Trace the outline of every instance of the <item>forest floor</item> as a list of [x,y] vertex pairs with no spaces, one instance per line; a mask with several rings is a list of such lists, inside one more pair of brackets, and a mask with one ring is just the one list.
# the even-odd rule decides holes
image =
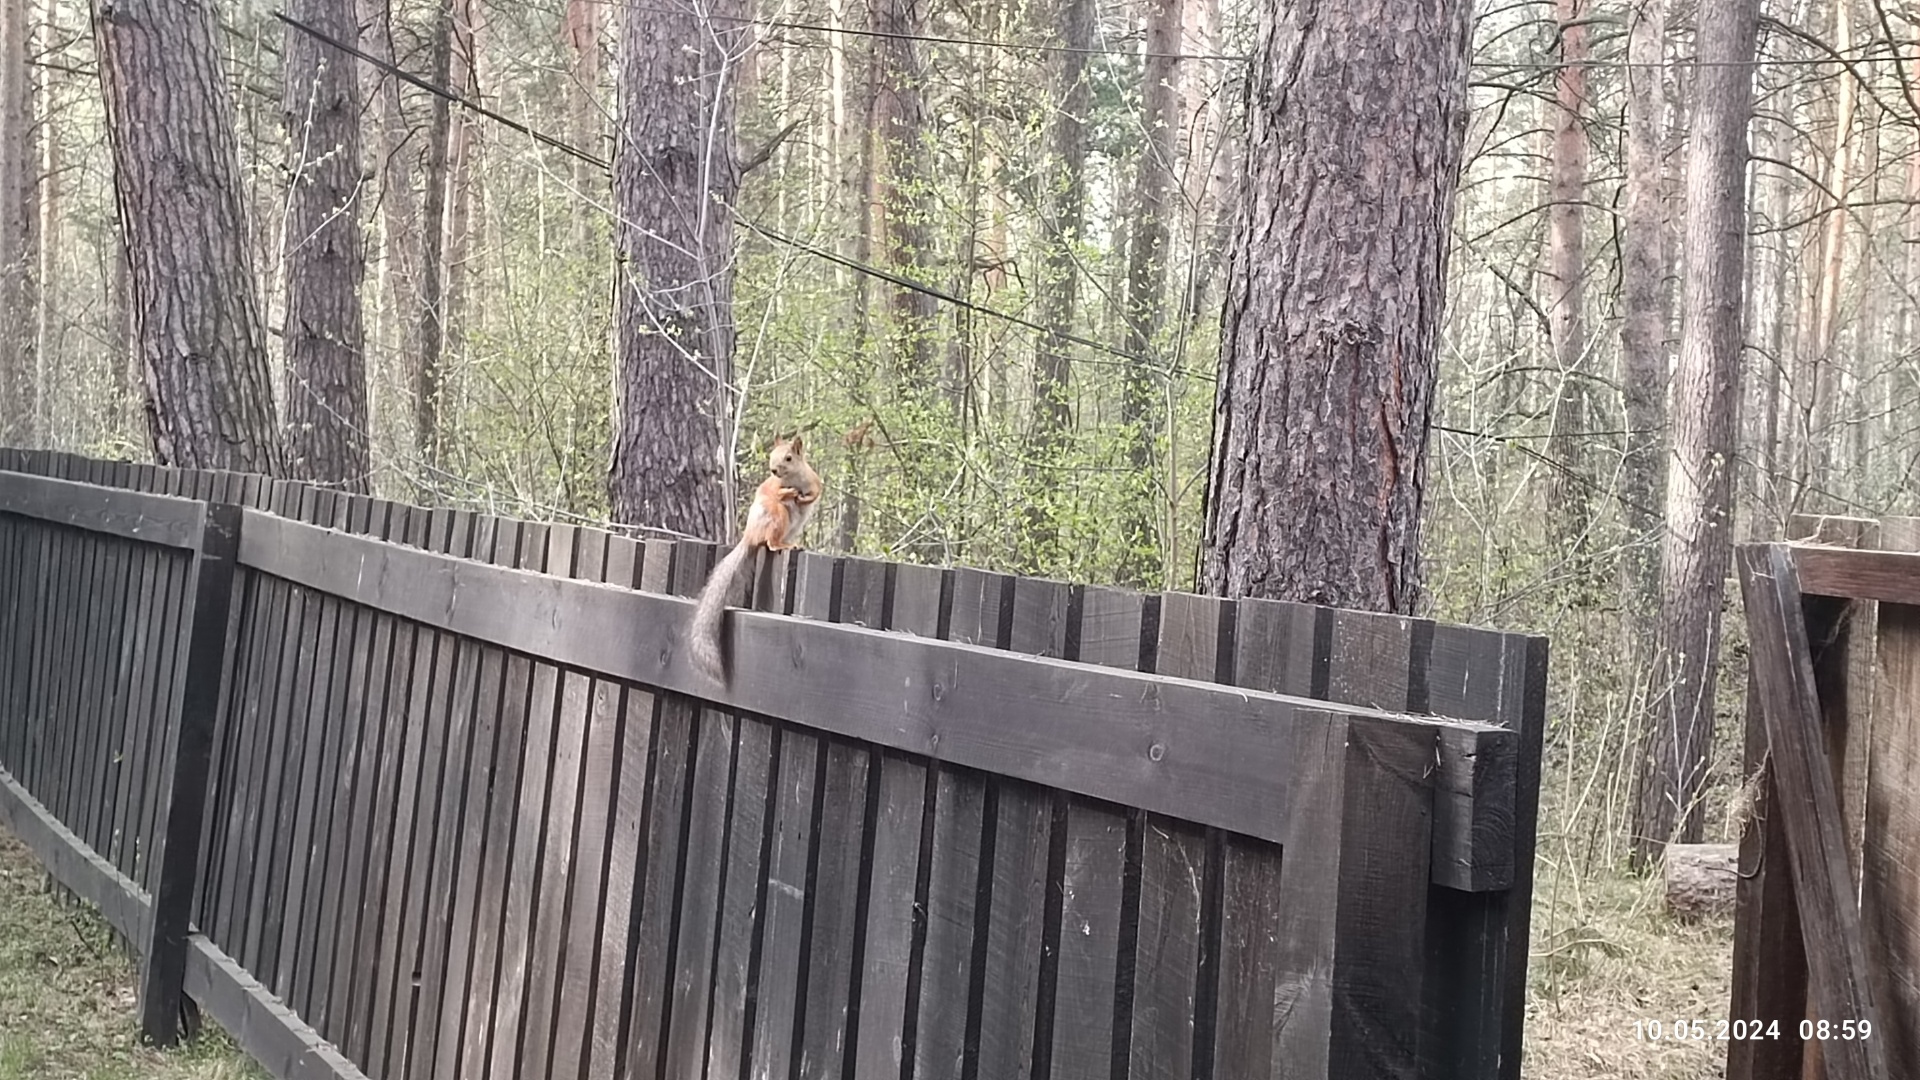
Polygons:
[[[1523,1072],[1525,1080],[1713,1080],[1724,1076],[1726,1044],[1719,1040],[1718,1022],[1727,1017],[1731,977],[1732,915],[1695,921],[1673,919],[1664,909],[1660,875],[1641,877],[1619,870],[1599,870],[1585,876],[1558,874],[1543,862],[1536,887]],[[1672,1038],[1675,1024],[1700,1021],[1704,1038]],[[1648,1039],[1646,1025],[1661,1022],[1666,1038]]]
[[140,1045],[137,1027],[135,969],[103,919],[90,906],[76,905],[47,890],[45,873],[29,850],[12,834],[0,828],[0,1080],[251,1080],[267,1076],[210,1026],[200,1038],[176,1050],[162,1052]]

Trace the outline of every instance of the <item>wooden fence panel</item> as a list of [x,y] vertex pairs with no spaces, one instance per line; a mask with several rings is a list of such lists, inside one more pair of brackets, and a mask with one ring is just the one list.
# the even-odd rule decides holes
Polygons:
[[[682,625],[684,605],[624,608],[608,591],[488,575],[420,552],[689,596],[704,583],[710,544],[634,544],[588,528],[535,525],[341,495],[303,484],[178,471],[50,463],[104,481],[204,497],[252,497],[284,517],[350,533],[383,533],[415,550],[407,557],[260,517],[236,600],[200,875],[206,949],[195,953],[195,984],[222,995],[252,971],[288,1010],[268,1017],[252,1043],[278,1055],[334,1044],[370,1075],[1075,1076],[1495,1075],[1434,1070],[1517,1036],[1517,1027],[1489,1021],[1460,1050],[1432,1037],[1440,1007],[1477,992],[1499,1015],[1513,975],[1521,806],[1495,799],[1506,776],[1456,771],[1506,742],[1480,726],[1403,715],[1472,713],[1471,719],[1523,729],[1536,669],[1511,635],[1450,639],[1434,624],[805,554],[769,560],[735,603],[846,625],[826,635],[743,611],[727,617],[729,653],[753,657],[722,694],[706,701],[669,628]],[[82,660],[63,668],[49,649],[0,687],[89,720],[31,747],[62,811],[109,845],[119,772],[87,773],[134,726],[85,665],[136,668],[143,644],[156,656],[149,708],[171,716],[181,691],[176,634],[188,578],[143,564],[146,546],[47,541],[44,553],[0,531],[0,582],[23,581],[32,558],[78,560],[62,591],[31,600]],[[1167,793],[1189,785],[1227,710],[1274,719],[1226,767],[1210,808],[1193,811]],[[907,679],[899,728],[865,717],[895,691],[869,680],[836,697],[820,676],[863,662]],[[151,643],[111,624],[129,583],[150,575],[179,599],[157,599]],[[1078,734],[1021,752],[967,712],[1008,710],[993,720]],[[143,806],[136,863],[164,821],[164,807]],[[890,631],[999,649],[927,651]],[[1181,679],[1282,691],[1290,700],[1206,689]],[[148,774],[170,775],[167,740],[147,749]],[[1057,722],[1009,712],[1042,702]]]

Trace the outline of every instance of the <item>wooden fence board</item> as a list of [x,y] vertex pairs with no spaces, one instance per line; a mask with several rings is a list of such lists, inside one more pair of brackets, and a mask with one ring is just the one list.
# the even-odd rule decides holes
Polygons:
[[132,617],[139,598],[134,585],[142,554],[141,545],[115,541],[116,554],[110,587],[116,592],[102,616],[109,628],[100,668],[97,707],[102,722],[104,770],[92,810],[92,846],[102,854],[111,851],[122,832],[121,825],[127,769],[125,752],[130,729],[128,694],[134,675],[131,665]]
[[[1874,710],[1861,865],[1863,873],[1861,901],[1865,951],[1879,977],[1873,987],[1881,1021],[1871,1038],[1884,1040],[1888,1062],[1920,1062],[1920,874],[1920,744],[1915,725],[1920,722],[1920,607],[1882,602],[1878,614],[1878,650],[1881,675]],[[1829,1023],[1847,1019],[1846,1015],[1827,1015]]]
[[711,996],[704,1060],[706,1075],[717,1078],[742,1076],[752,1053],[748,1008],[757,905],[762,881],[773,762],[773,729],[767,722],[745,716],[737,718],[731,791],[726,809],[728,820],[724,841],[725,860],[717,893],[718,905],[712,957]]
[[[1785,545],[1741,545],[1737,555],[1751,635],[1751,650],[1775,766],[1775,786],[1788,837],[1788,849],[1807,948],[1811,1003],[1822,1017],[1874,1021],[1878,1020],[1846,858],[1844,829],[1819,734],[1820,703],[1816,691],[1795,557]],[[1831,1040],[1820,1046],[1829,1078],[1883,1080],[1889,1076],[1885,1040]]]
[[120,571],[122,546],[108,537],[95,536],[88,539],[96,553],[94,587],[86,617],[90,626],[82,657],[84,680],[75,718],[87,736],[80,796],[71,819],[79,827],[76,831],[96,852],[106,846],[100,827],[100,806],[113,772],[112,729],[105,695],[112,683],[116,647],[112,636],[125,623],[113,613],[119,597],[124,594],[124,579]]
[[179,1034],[187,936],[200,864],[199,848],[221,689],[240,516],[234,507],[211,509],[193,576],[193,615],[189,623],[184,695],[169,738],[171,768],[166,777],[166,819],[162,830],[163,860],[152,895],[152,920],[144,956],[141,997],[142,1029],[146,1039],[163,1046],[172,1044]]
[[[839,740],[822,739],[814,762],[817,805],[808,866],[808,904],[802,938],[803,1010],[800,1018],[799,1067],[801,1077],[839,1076],[851,1048],[846,1039],[859,928],[856,920],[871,762],[862,748]],[[844,593],[846,561],[807,552],[799,564],[795,614],[827,622],[838,616]],[[871,583],[857,580],[856,591],[868,595]],[[864,594],[855,602],[868,603]]]
[[1419,1076],[1420,984],[1425,942],[1425,921],[1407,916],[1421,909],[1431,881],[1424,857],[1430,849],[1431,786],[1427,779],[1433,758],[1433,746],[1405,729],[1357,719],[1349,721],[1345,753],[1344,820],[1335,840],[1340,850],[1332,1029],[1329,1052],[1332,1076],[1409,1077]]
[[[1131,979],[1120,991],[1126,1010],[1128,1076],[1138,1078],[1173,1078],[1192,1074],[1198,1042],[1211,1036],[1195,1030],[1192,1019],[1206,989],[1202,978],[1203,912],[1209,857],[1207,838],[1203,830],[1161,815],[1135,812],[1129,824],[1128,861],[1135,880],[1129,885],[1131,910],[1127,912],[1132,949],[1119,963]],[[1161,598],[1154,661],[1159,673],[1201,679],[1216,679],[1230,658],[1222,658],[1224,630],[1232,616],[1232,602],[1189,594],[1169,593]]]
[[[428,880],[428,898],[412,967],[416,984],[409,1016],[408,1074],[432,1075],[443,1055],[439,1044],[446,998],[464,993],[464,983],[449,985],[457,970],[461,979],[465,971],[455,967],[457,949],[463,952],[470,942],[470,918],[456,931],[461,905],[469,891],[469,863],[478,859],[466,843],[470,803],[478,783],[485,783],[473,764],[479,732],[482,665],[486,647],[470,641],[454,643],[450,685],[442,691],[447,739],[440,752],[441,765]],[[464,523],[456,520],[454,544],[464,543]]]
[[[389,932],[393,951],[386,953],[380,993],[387,1004],[386,1045],[381,1073],[406,1076],[416,1044],[413,1020],[420,989],[418,975],[428,910],[439,901],[433,877],[436,843],[440,834],[438,817],[451,726],[448,714],[458,646],[455,636],[427,630],[416,638],[406,724],[419,734],[407,744],[412,758],[402,773],[401,807],[398,818],[404,852],[399,882],[389,908],[398,915]],[[424,545],[444,544],[445,520],[431,516],[417,534]]]
[[244,958],[249,970],[276,995],[286,999],[286,971],[278,964],[283,944],[288,943],[285,932],[294,881],[294,865],[304,856],[302,827],[310,820],[314,770],[323,733],[308,723],[316,667],[321,663],[317,640],[327,611],[339,601],[305,589],[296,592],[299,615],[292,625],[289,644],[290,670],[283,670],[274,719],[280,739],[276,756],[282,757],[277,781],[268,785],[270,824],[266,830],[267,846],[261,855],[268,869],[260,895],[261,915],[257,950]]
[[392,786],[397,764],[394,750],[398,737],[387,709],[400,621],[384,613],[373,613],[367,660],[368,669],[362,707],[360,755],[357,766],[359,778],[349,827],[351,844],[340,930],[334,941],[333,977],[329,997],[329,1037],[352,1060],[365,1062],[369,980],[366,976],[380,922],[379,904],[383,894]]
[[541,846],[541,869],[532,931],[522,1064],[533,1071],[578,1075],[577,1058],[570,1074],[561,1069],[556,1038],[568,943],[566,939],[571,893],[579,872],[576,842],[580,827],[583,767],[595,692],[594,680],[582,673],[567,671],[561,674],[560,701],[555,723],[548,797],[544,814],[545,830]]
[[804,960],[806,906],[812,894],[809,872],[809,851],[816,809],[818,739],[797,729],[782,727],[777,731],[775,772],[771,782],[773,817],[769,839],[756,1004],[752,1033],[751,1076],[788,1077],[796,1056],[802,987],[807,976]]
[[509,875],[505,920],[502,926],[492,1033],[492,1072],[498,1075],[512,1075],[526,1063],[527,1021],[531,1008],[528,989],[541,880],[545,808],[549,800],[554,741],[560,700],[561,672],[547,664],[534,664],[531,672],[524,758],[520,775],[519,815],[514,834],[513,862]]
[[290,848],[276,962],[269,984],[298,1015],[311,1016],[311,1003],[302,984],[308,972],[302,965],[306,944],[312,939],[317,915],[310,907],[325,877],[315,858],[324,842],[324,819],[334,781],[329,766],[330,754],[337,752],[339,728],[329,707],[334,677],[334,659],[342,602],[323,596],[318,602],[319,616],[310,626],[315,637],[311,660],[303,660],[309,674],[290,719],[294,725],[308,732],[290,829],[283,838]]
[[[1041,1021],[1035,1037],[1053,1078],[1107,1078],[1113,1074],[1115,1051],[1130,1055],[1131,1018],[1116,1032],[1122,946],[1138,948],[1139,884],[1136,821],[1121,808],[1059,794],[1054,796],[1047,940],[1054,967],[1043,973]],[[1121,589],[1076,588],[1067,609],[1065,655],[1071,659],[1137,670],[1145,658],[1142,645],[1149,598]]]
[[[968,1035],[977,1016],[972,1002],[985,973],[979,961],[986,942],[979,929],[983,914],[979,906],[982,882],[990,879],[991,864],[983,864],[988,782],[983,774],[937,761],[932,768],[933,805],[923,847],[928,866],[926,931],[922,948],[920,991],[914,1025],[914,1075],[920,1077],[959,1076],[978,1059],[970,1049]],[[1004,648],[1010,635],[1012,602],[1005,594],[1010,580],[968,567],[947,572],[945,627],[936,623],[934,636],[989,647]]]
[[615,770],[609,799],[614,808],[607,852],[607,878],[594,939],[598,944],[593,1012],[591,1022],[587,1080],[613,1080],[621,1054],[631,957],[632,911],[642,871],[645,810],[648,794],[648,763],[652,746],[653,695],[630,687],[622,695],[619,727],[615,736]]
[[[507,924],[515,887],[514,868],[527,858],[520,847],[521,798],[530,785],[524,768],[534,749],[528,738],[532,692],[532,663],[524,657],[507,653],[503,662],[499,708],[500,716],[492,799],[486,818],[487,845],[482,866],[469,995],[465,1005],[459,1076],[482,1076],[490,1065],[499,1033],[495,1025],[495,1004],[503,994]],[[513,557],[502,550],[517,544],[517,539],[506,543],[496,540],[496,552]]]
[[236,938],[230,948],[234,960],[249,970],[258,970],[259,943],[264,930],[263,898],[271,871],[270,855],[278,835],[275,814],[283,788],[282,767],[286,759],[283,737],[283,694],[291,691],[298,640],[295,633],[304,599],[302,590],[276,580],[266,609],[263,676],[257,701],[250,711],[248,727],[256,733],[248,758],[254,762],[242,830],[242,847],[238,854],[241,888],[234,902]]
[[81,680],[75,668],[76,640],[84,627],[84,619],[77,616],[85,601],[88,583],[82,568],[85,559],[84,534],[72,529],[61,529],[57,542],[56,565],[68,569],[62,576],[52,648],[46,659],[47,688],[38,722],[49,731],[47,745],[34,779],[37,795],[57,817],[64,816],[72,793],[75,731],[71,723],[52,723],[54,717],[70,717],[67,704]]
[[[790,655],[793,666],[740,673],[725,690],[713,689],[672,644],[682,639],[690,605],[672,599],[456,562],[430,574],[418,554],[356,538],[314,532],[268,517],[260,529],[245,532],[244,562],[296,573],[317,587],[535,655],[554,653],[597,672],[675,690],[700,687],[727,708],[770,714],[913,753],[926,754],[1128,805],[1172,813],[1250,835],[1273,836],[1295,807],[1282,745],[1248,741],[1238,735],[1248,721],[1299,727],[1303,702],[1189,681],[1160,679],[1044,658],[1026,659],[919,638],[746,611],[731,612],[727,626],[737,654]],[[1047,700],[1057,722],[1008,738],[995,722],[1011,707]],[[1398,716],[1394,721],[1425,729],[1452,728],[1467,740],[1509,741],[1511,734],[1493,726]],[[931,690],[957,678],[971,688],[963,708]],[[897,687],[903,672],[930,691],[902,701]],[[464,602],[448,603],[457,588]]]
[[204,520],[203,504],[180,498],[105,490],[70,481],[0,472],[0,512],[152,544],[191,551],[197,545]]
[[734,766],[736,724],[733,717],[714,710],[697,709],[694,716],[692,773],[686,811],[685,840],[677,903],[679,910],[672,964],[672,986],[667,1005],[664,1067],[668,1076],[699,1076],[707,1058],[707,1031],[713,1005],[714,965],[719,895],[726,858],[726,837],[729,782]]
[[341,942],[350,942],[352,925],[348,910],[357,908],[362,877],[366,795],[375,768],[367,749],[376,742],[373,729],[367,724],[367,691],[371,680],[372,650],[378,616],[354,604],[344,618],[341,645],[345,655],[336,664],[342,675],[330,722],[340,727],[335,770],[322,857],[322,892],[316,923],[310,927],[305,944],[310,1009],[304,1014],[314,1029],[336,1044],[345,1042],[344,1016],[346,997],[337,968]]
[[[898,1076],[909,1059],[909,1027],[919,987],[917,964],[923,958],[928,874],[922,867],[926,857],[928,774],[925,763],[898,754],[873,754],[868,768],[878,776],[869,794],[869,848],[864,857],[865,871],[861,950],[857,971],[855,1027],[850,1036],[855,1075]],[[862,568],[847,579],[885,583],[877,601],[871,583],[855,589],[855,597],[842,596],[842,614],[852,621],[930,636],[937,636],[943,575],[933,568],[897,566],[862,560]]]
[[362,919],[362,956],[356,965],[361,975],[355,992],[357,1036],[350,1025],[348,1056],[372,1075],[385,1074],[391,1016],[390,974],[394,971],[402,909],[400,899],[408,886],[407,863],[413,783],[423,733],[410,721],[414,682],[426,680],[420,653],[431,643],[427,631],[409,622],[397,620],[390,643],[390,662],[381,711],[384,733],[379,802],[375,814],[374,879],[370,884]]
[[[168,731],[181,706],[191,610],[191,560],[175,554],[170,559],[173,571],[168,581],[164,615],[159,640],[165,644],[157,653],[155,696],[156,721],[148,725],[155,736]],[[149,797],[142,805],[145,839],[142,850],[150,855],[158,851],[163,826],[165,785],[162,779],[172,767],[170,741],[161,737],[151,749],[146,785]],[[151,890],[154,886],[157,864],[150,861],[142,867],[141,881]]]
[[[578,672],[560,672],[559,701],[552,734],[546,804],[541,816],[546,828],[540,839],[540,870],[534,893],[527,965],[527,988],[522,1024],[521,1068],[544,1073],[555,1070],[556,1001],[561,985],[565,933],[584,747],[593,692],[591,678]],[[546,536],[547,573],[568,577],[581,577],[583,530],[555,524]]]
[[[209,931],[238,939],[220,995],[260,1023],[266,1053],[299,1070],[297,1029],[336,1040],[373,1075],[697,1075],[981,1077],[1311,1075],[1317,1066],[1397,1077],[1435,1068],[1436,1001],[1480,992],[1496,1013],[1513,973],[1513,914],[1491,903],[1518,874],[1524,745],[1507,689],[1454,680],[1445,628],[1421,621],[1070,587],[1054,582],[806,555],[760,562],[723,628],[731,655],[762,657],[717,688],[692,671],[677,640],[712,551],[707,545],[625,545],[597,529],[529,526],[503,551],[498,519],[351,499],[309,485],[275,483],[272,507],[336,529],[385,527],[415,551],[252,514],[232,662],[265,687],[235,687],[225,706],[208,857],[201,869]],[[140,628],[103,626],[147,550],[90,537],[46,546],[74,580],[37,601],[64,649],[23,685],[76,724],[40,736],[33,758],[87,838],[107,844],[121,780],[113,673],[125,665],[152,682],[149,713],[171,718],[180,694],[183,563],[152,568],[178,598],[153,603],[154,664],[133,664]],[[206,497],[234,492],[233,476],[171,471],[154,486]],[[672,552],[671,597],[625,589],[663,551]],[[1518,1033],[1496,1022],[1461,1040],[1476,1055]],[[1259,619],[1297,640],[1246,648]],[[1005,716],[1038,702],[1051,722],[1008,727]],[[149,777],[169,771],[165,739],[144,762]],[[590,579],[540,579],[492,560]],[[1363,818],[1398,822],[1382,836],[1358,829]],[[1428,948],[1461,925],[1468,944]],[[150,836],[164,801],[139,808]],[[243,963],[264,974],[236,992]]]
[[505,655],[492,647],[470,647],[459,665],[470,685],[464,698],[457,691],[454,708],[470,719],[470,733],[457,760],[448,761],[461,789],[449,817],[443,803],[442,829],[450,833],[443,845],[451,850],[452,863],[443,879],[449,913],[427,938],[426,985],[430,991],[415,1024],[432,1029],[433,1057],[421,1057],[420,1070],[431,1076],[456,1077],[462,1051],[462,1022],[472,993],[472,959],[477,930],[481,867],[484,862],[492,782],[496,767],[496,731]]

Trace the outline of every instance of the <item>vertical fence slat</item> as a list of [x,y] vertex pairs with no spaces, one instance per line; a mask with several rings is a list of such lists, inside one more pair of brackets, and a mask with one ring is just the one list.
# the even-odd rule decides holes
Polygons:
[[[1203,830],[1158,815],[1134,813],[1130,822],[1129,863],[1137,863],[1137,911],[1131,918],[1135,949],[1123,962],[1130,969],[1129,1050],[1128,1076],[1147,1078],[1189,1075],[1193,1067],[1198,1037],[1192,1020],[1202,996],[1202,917],[1209,866],[1209,846]],[[1220,675],[1223,629],[1233,607],[1217,598],[1171,593],[1161,596],[1153,665],[1162,674],[1211,681]]]
[[194,616],[189,634],[186,685],[180,716],[174,730],[173,772],[169,778],[164,853],[153,894],[141,993],[142,1036],[159,1045],[171,1045],[178,1038],[184,983],[187,933],[192,904],[211,743],[220,696],[220,674],[226,651],[225,640],[241,517],[233,506],[208,506],[194,571]]
[[[867,871],[863,950],[855,975],[860,980],[857,1038],[853,1051],[855,1076],[899,1076],[915,1049],[914,1014],[921,977],[917,964],[924,958],[928,874],[923,847],[927,824],[928,769],[924,763],[900,754],[881,752],[872,756],[878,776],[872,797],[871,848],[864,860]],[[862,562],[873,568],[851,576],[884,582],[880,603],[873,602],[871,585],[848,589],[843,597],[843,619],[937,637],[943,574],[934,568]],[[862,608],[848,609],[849,597],[859,597]],[[930,693],[930,687],[913,687],[914,694]]]
[[305,752],[294,797],[291,827],[283,837],[290,847],[276,967],[271,981],[291,1009],[303,1016],[311,1016],[311,1002],[303,986],[305,971],[302,955],[313,936],[318,916],[309,907],[323,877],[316,873],[315,856],[324,840],[324,816],[333,783],[328,766],[329,752],[337,749],[339,734],[330,703],[336,641],[343,602],[333,597],[320,597],[318,618],[310,624],[313,648],[305,685],[291,720],[307,732]]
[[[497,695],[496,748],[484,826],[487,840],[480,870],[468,997],[462,1004],[458,1076],[482,1076],[493,1049],[492,1010],[498,993],[501,947],[509,896],[510,871],[517,857],[515,842],[522,786],[522,764],[528,748],[526,739],[531,687],[531,664],[525,657],[508,654],[502,657],[498,681],[493,692]],[[521,524],[500,518],[491,529],[491,550],[477,552],[475,556],[501,566],[516,566],[520,558]]]
[[[616,1075],[646,1075],[661,1068],[666,1053],[673,984],[681,860],[692,767],[692,722],[685,701],[663,693],[657,697],[653,729],[654,760],[643,833],[646,853],[640,882],[636,884],[631,985],[623,993],[628,1002],[620,1060],[616,1062]],[[699,590],[707,570],[707,558],[691,553],[700,549],[658,541],[647,542],[646,588],[688,597]]]
[[[771,783],[765,876],[760,895],[758,970],[749,977],[758,981],[751,1030],[750,1076],[784,1077],[789,1075],[806,970],[803,966],[806,905],[809,898],[808,859],[816,807],[818,738],[796,727],[779,726],[773,751],[775,780]],[[757,596],[757,606],[776,611],[799,603],[801,565],[818,557],[806,554],[774,560],[768,574],[776,587],[762,591],[775,595],[789,582],[784,595]]]
[[190,640],[187,631],[192,602],[188,592],[192,563],[178,552],[168,552],[165,558],[167,569],[153,645],[151,662],[154,678],[143,771],[143,795],[140,808],[140,836],[135,878],[151,891],[157,886],[157,861],[152,857],[158,848],[162,824],[162,800],[171,744],[163,736],[168,729],[168,718],[177,715],[181,692],[180,677],[184,668],[184,654]]
[[[868,786],[872,779],[865,749],[834,739],[822,739],[815,761],[817,810],[809,859],[811,887],[805,931],[802,1037],[798,1052],[809,1069],[818,1068],[830,1076],[839,1072],[850,1050],[846,1037],[852,999],[857,926],[856,919]],[[801,557],[795,614],[827,621],[839,618],[849,561],[808,552]],[[877,591],[863,568],[854,571],[858,604]]]
[[373,613],[354,604],[342,616],[342,657],[335,663],[340,675],[329,705],[328,722],[339,728],[321,854],[320,894],[315,923],[310,926],[303,944],[307,1009],[305,1016],[320,1034],[337,1044],[344,1042],[343,999],[335,996],[335,966],[338,954],[337,944],[351,925],[342,910],[358,901],[358,834],[355,829],[362,802],[362,790],[371,769],[364,749],[371,740],[365,722],[371,639],[376,621]]
[[[1054,801],[1048,925],[1054,964],[1050,984],[1043,987],[1043,1015],[1049,1020],[1044,1047],[1053,1080],[1110,1080],[1116,1048],[1128,1046],[1128,1031],[1116,1031],[1122,941],[1135,946],[1138,931],[1122,922],[1138,924],[1137,873],[1129,881],[1129,815],[1114,806],[1056,793]],[[1148,613],[1146,596],[1117,589],[1075,588],[1068,607],[1067,658],[1137,671],[1143,661],[1142,635]],[[1131,890],[1137,902],[1126,903]]]

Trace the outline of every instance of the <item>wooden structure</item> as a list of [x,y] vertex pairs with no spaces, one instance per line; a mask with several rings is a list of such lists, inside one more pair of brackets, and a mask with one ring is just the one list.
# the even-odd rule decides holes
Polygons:
[[13,452],[0,455],[0,662],[0,810],[63,882],[94,901],[146,957],[142,1012],[150,1036],[172,1039],[183,991],[278,1077],[884,1077],[1517,1078],[1547,648],[1541,638],[1299,605],[1160,595],[804,553],[768,563],[726,628],[735,674],[724,688],[696,673],[681,642],[713,549],[345,496],[292,483]]
[[1796,519],[1793,532],[1806,542],[1743,546],[1738,557],[1752,650],[1746,744],[1747,768],[1758,795],[1741,837],[1731,1019],[1762,1024],[1765,1036],[1729,1041],[1728,1080],[1885,1079],[1920,1075],[1920,554],[1920,520]]

